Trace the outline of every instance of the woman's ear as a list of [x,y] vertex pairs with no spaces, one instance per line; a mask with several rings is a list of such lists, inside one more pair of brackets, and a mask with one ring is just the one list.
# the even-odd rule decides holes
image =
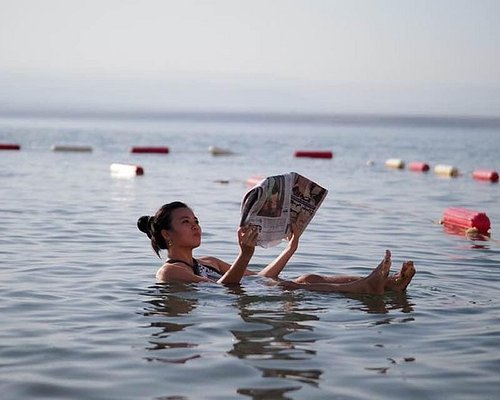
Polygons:
[[168,243],[170,239],[168,231],[164,229],[162,229],[161,232],[161,234],[165,241],[166,242]]

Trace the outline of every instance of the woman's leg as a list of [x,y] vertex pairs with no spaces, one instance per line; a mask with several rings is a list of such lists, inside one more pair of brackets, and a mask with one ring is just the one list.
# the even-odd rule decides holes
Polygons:
[[368,294],[383,294],[391,264],[391,254],[389,250],[386,250],[386,255],[382,261],[368,276],[350,281],[340,283],[330,282],[320,275],[310,274],[303,275],[292,281],[284,281],[279,283],[279,286],[290,289],[296,289],[300,288],[310,290],[324,292],[363,293]]
[[[407,261],[403,263],[401,271],[386,278],[385,290],[389,290],[401,292],[406,290],[406,289],[416,272],[412,261]],[[311,274],[298,278],[302,278],[303,283],[324,283],[343,284],[353,282],[364,278],[360,276],[350,276],[344,275],[334,276],[328,275],[324,276],[320,275]]]

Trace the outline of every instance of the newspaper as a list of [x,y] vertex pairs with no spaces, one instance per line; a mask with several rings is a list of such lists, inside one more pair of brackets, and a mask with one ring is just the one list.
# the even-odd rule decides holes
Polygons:
[[327,190],[309,179],[295,172],[267,177],[257,184],[246,193],[241,204],[241,215],[240,226],[249,225],[257,226],[259,230],[257,245],[266,248],[276,245],[289,236],[292,224],[296,226],[299,232],[303,232],[321,205],[327,194]]

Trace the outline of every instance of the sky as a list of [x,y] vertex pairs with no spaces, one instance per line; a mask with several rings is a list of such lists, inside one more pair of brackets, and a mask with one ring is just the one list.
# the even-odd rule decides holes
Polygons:
[[0,0],[0,106],[6,109],[28,107],[78,107],[104,109],[263,111],[350,113],[454,114],[500,116],[500,26],[497,22],[500,11],[499,0],[215,0]]

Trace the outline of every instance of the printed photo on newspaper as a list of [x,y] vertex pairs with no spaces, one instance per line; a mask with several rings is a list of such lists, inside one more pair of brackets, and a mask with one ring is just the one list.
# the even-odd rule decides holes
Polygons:
[[289,236],[292,224],[296,225],[299,230],[303,232],[321,205],[328,192],[325,188],[305,177],[295,172],[267,177],[248,191],[243,198],[241,205],[241,215],[240,226],[251,224],[257,226],[259,230],[257,245],[264,247],[270,247],[276,245]]

